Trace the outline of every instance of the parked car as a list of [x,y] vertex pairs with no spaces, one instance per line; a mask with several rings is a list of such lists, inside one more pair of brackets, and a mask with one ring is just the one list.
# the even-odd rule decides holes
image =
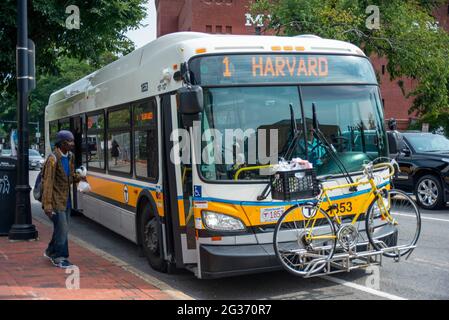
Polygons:
[[1,156],[3,156],[10,157],[12,154],[11,149],[2,149],[1,152]]
[[32,149],[29,149],[29,169],[32,170],[34,169],[39,170],[41,169],[45,161],[41,154],[36,150]]
[[396,153],[395,157],[400,167],[400,171],[394,181],[394,187],[415,193],[417,203],[424,209],[435,209],[443,207],[449,200],[449,139],[441,135],[429,133],[415,132],[405,132],[400,134],[392,132],[389,132],[390,153]]

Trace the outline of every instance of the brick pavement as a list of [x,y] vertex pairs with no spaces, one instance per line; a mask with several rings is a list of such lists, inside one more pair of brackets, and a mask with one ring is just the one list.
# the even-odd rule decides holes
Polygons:
[[132,273],[127,271],[118,264],[108,260],[70,240],[70,259],[79,269],[79,289],[75,277],[76,270],[66,270],[54,267],[48,259],[42,255],[51,237],[52,230],[49,226],[38,221],[33,220],[39,232],[39,237],[38,241],[10,242],[7,237],[0,237],[0,300],[6,299],[95,300],[167,300],[175,298],[171,295]]

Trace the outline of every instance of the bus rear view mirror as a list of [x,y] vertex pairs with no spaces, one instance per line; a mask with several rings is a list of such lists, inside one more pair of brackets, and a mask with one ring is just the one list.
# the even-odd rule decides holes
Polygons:
[[178,91],[180,106],[180,110],[181,114],[186,115],[195,115],[201,113],[203,110],[203,91],[201,86],[188,86],[179,89]]

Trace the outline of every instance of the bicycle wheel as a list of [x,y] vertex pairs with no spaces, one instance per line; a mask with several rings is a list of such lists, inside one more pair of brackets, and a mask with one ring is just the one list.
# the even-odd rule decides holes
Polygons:
[[415,248],[406,248],[416,245],[420,234],[421,226],[421,221],[420,212],[418,207],[411,197],[402,191],[396,189],[385,192],[388,196],[388,201],[386,196],[382,197],[387,207],[390,217],[383,216],[376,199],[371,203],[366,216],[365,225],[368,238],[372,246],[377,250],[386,249],[394,247],[399,250],[386,251],[382,254],[387,257],[396,258],[405,255],[411,252]]
[[325,267],[327,262],[333,255],[336,245],[336,234],[334,225],[329,216],[325,211],[321,210],[317,213],[317,206],[313,205],[295,205],[283,213],[276,225],[273,238],[273,245],[276,256],[283,267],[292,274],[304,276],[319,272]]

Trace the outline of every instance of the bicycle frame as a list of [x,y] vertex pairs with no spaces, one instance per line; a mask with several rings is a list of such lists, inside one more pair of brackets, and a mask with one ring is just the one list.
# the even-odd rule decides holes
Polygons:
[[[363,204],[366,209],[354,214],[354,218],[352,220],[351,225],[354,225],[358,220],[361,215],[365,214],[368,209],[367,204],[371,203],[372,196],[376,199],[382,216],[381,219],[387,219],[393,222],[393,219],[389,213],[387,207],[384,202],[377,186],[374,179],[374,175],[370,173],[364,175],[368,177],[367,181],[360,178],[357,182],[329,187],[325,187],[317,198],[317,209],[314,217],[308,220],[304,228],[309,228],[309,223],[312,222],[309,232],[306,236],[308,240],[334,239],[338,237],[334,236],[310,236],[315,226],[317,220],[318,212],[323,211],[327,212],[332,219],[336,222],[339,227],[342,223],[341,215],[338,212],[338,208],[336,208],[328,193],[330,191],[341,189],[356,187],[363,185],[370,184],[371,189]],[[373,166],[373,169],[385,168],[389,168],[390,174],[385,178],[391,178],[394,174],[394,168],[391,164],[382,163]],[[327,210],[322,209],[324,205],[329,205]],[[333,213],[334,209],[337,213]]]

